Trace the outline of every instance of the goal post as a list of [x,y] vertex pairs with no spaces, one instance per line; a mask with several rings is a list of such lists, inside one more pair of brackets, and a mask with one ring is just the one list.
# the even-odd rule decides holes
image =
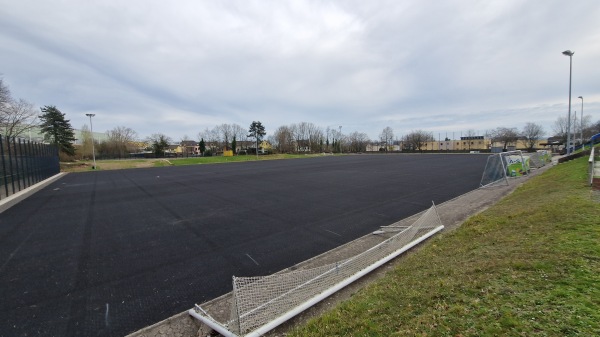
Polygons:
[[480,184],[480,187],[487,187],[497,185],[509,185],[509,177],[516,177],[528,174],[530,170],[530,157],[523,154],[521,150],[517,150],[494,154],[489,156],[487,160]]

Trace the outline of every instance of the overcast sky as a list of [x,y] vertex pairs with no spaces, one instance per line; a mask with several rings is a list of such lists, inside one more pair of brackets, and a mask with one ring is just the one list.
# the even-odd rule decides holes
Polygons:
[[248,127],[253,120],[261,121],[270,135],[278,126],[307,121],[323,128],[340,128],[344,134],[360,130],[376,140],[384,127],[390,126],[398,138],[416,128],[433,132],[436,138],[473,129],[480,133],[499,126],[522,128],[527,121],[542,124],[549,134],[557,117],[568,115],[569,58],[561,53],[568,49],[573,50],[572,110],[581,113],[580,95],[584,97],[584,114],[600,120],[600,4],[599,0],[401,1],[252,1],[200,0],[160,1],[137,0],[119,1],[65,1],[0,0],[0,73],[15,98],[23,98],[39,106],[56,105],[77,129],[90,122],[85,114],[94,112],[93,130],[102,132],[118,126],[132,127],[142,139],[154,133],[163,133],[178,141],[186,134],[195,140],[199,131],[225,123]]

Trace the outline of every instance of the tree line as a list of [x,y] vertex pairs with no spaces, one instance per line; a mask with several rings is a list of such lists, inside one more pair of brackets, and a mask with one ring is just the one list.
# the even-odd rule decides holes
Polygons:
[[[385,127],[374,141],[366,133],[355,131],[349,134],[342,134],[341,128],[321,127],[309,122],[301,122],[277,127],[267,138],[274,150],[280,153],[361,152],[366,151],[367,147],[381,151],[391,151],[402,145],[402,150],[415,151],[422,151],[425,145],[436,140],[433,133],[425,130],[413,130],[398,138],[391,127]],[[46,141],[56,144],[62,153],[68,156],[74,156],[76,152],[73,128],[60,110],[54,106],[43,106],[40,114],[34,109],[33,104],[21,98],[14,99],[7,84],[0,77],[0,134],[9,137],[22,137],[34,127],[39,127]],[[161,133],[153,134],[142,141],[133,129],[123,126],[118,126],[106,132],[106,136],[102,141],[93,140],[92,133],[86,125],[81,128],[82,137],[81,144],[76,150],[81,157],[91,157],[92,148],[100,158],[126,158],[133,152],[140,150],[140,144],[145,143],[144,150],[151,151],[157,156],[163,156],[174,140]],[[202,130],[196,136],[201,154],[208,154],[223,150],[258,149],[266,134],[265,126],[259,121],[254,121],[248,129],[236,124],[223,124]],[[529,149],[533,149],[536,143],[545,136],[545,131],[541,125],[529,122],[520,131],[516,128],[500,127],[485,132],[485,135],[477,135],[474,130],[468,130],[464,137],[484,136],[505,148],[519,140],[525,141]],[[600,132],[600,121],[592,123],[589,114],[578,122],[576,114],[571,124],[576,145]],[[553,125],[554,136],[564,144],[567,138],[567,118],[560,116]],[[179,143],[193,141],[191,137],[184,135]]]

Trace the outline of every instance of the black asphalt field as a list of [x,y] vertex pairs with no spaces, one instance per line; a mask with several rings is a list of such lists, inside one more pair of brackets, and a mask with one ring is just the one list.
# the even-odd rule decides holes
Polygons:
[[487,157],[480,155],[356,155],[351,156],[142,169],[69,174],[0,215],[0,336],[122,336],[188,309],[192,306],[230,291],[232,276],[255,276],[273,273],[336,247],[429,207],[432,201],[440,203],[478,187]]

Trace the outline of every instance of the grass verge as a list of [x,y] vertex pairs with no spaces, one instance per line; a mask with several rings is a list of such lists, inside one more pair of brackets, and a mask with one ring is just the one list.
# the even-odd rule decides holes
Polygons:
[[600,336],[600,207],[590,196],[590,189],[586,184],[587,158],[581,158],[557,166],[530,180],[496,205],[471,218],[455,231],[437,236],[416,251],[404,257],[398,267],[381,279],[355,294],[352,299],[341,304],[333,310],[290,332],[288,336],[594,336]]

